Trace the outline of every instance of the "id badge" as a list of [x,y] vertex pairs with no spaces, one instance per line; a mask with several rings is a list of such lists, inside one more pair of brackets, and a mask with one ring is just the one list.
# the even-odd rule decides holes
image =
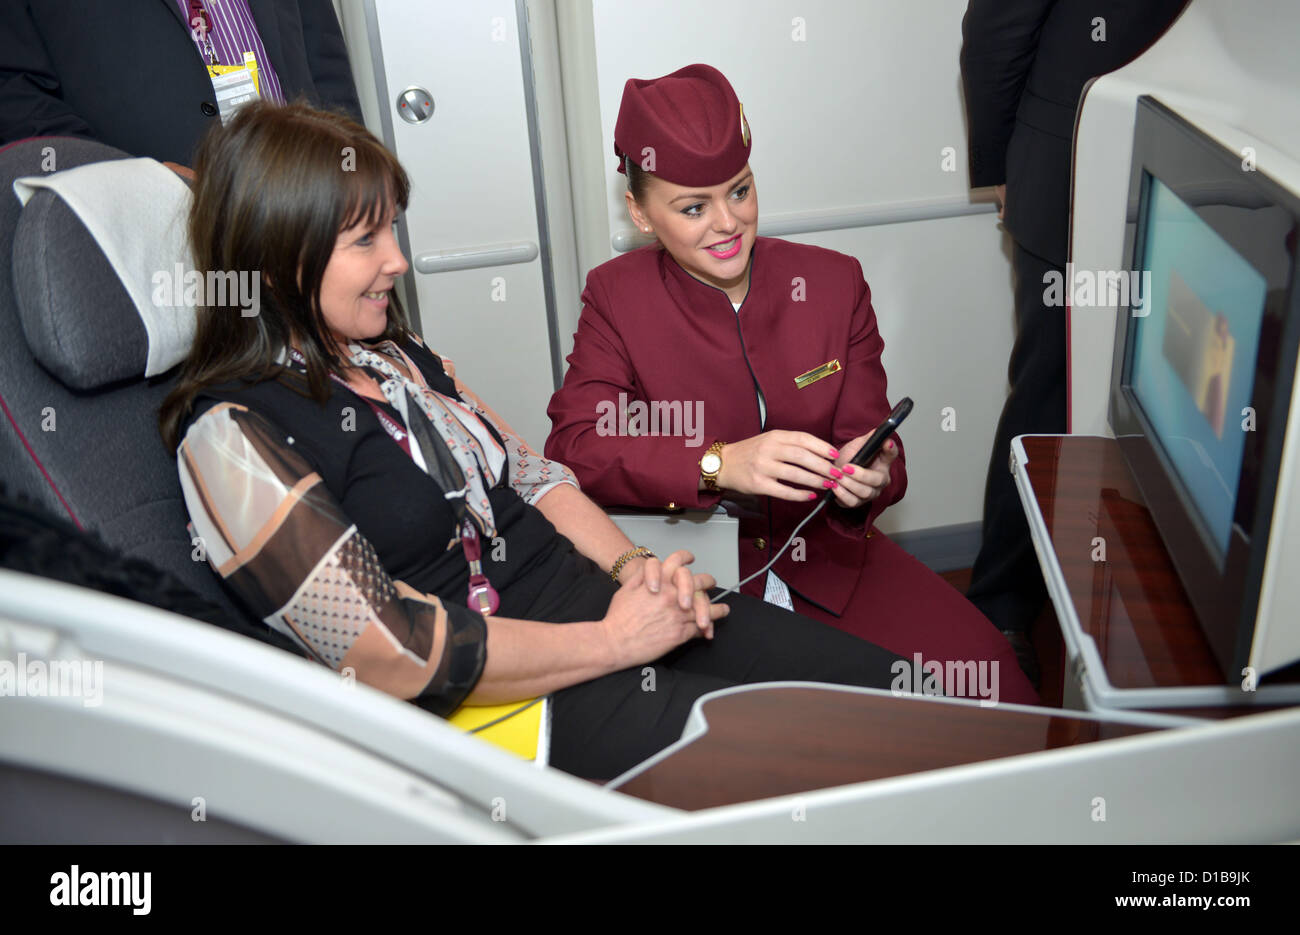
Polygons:
[[210,65],[206,66],[212,81],[221,121],[224,125],[240,106],[259,98],[259,78],[256,60],[253,52],[246,52],[244,56],[244,65]]

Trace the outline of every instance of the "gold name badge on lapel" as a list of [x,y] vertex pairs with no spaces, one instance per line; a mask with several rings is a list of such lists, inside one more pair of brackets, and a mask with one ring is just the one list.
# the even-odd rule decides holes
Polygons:
[[828,376],[841,371],[842,367],[838,359],[836,359],[825,363],[796,377],[794,381],[797,389],[802,389]]

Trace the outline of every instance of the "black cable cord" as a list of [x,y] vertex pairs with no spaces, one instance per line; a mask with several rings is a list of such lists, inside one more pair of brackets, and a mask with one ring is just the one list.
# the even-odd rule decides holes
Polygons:
[[540,696],[489,722],[469,730],[468,733],[478,733],[494,726],[519,714],[542,701],[545,696]]

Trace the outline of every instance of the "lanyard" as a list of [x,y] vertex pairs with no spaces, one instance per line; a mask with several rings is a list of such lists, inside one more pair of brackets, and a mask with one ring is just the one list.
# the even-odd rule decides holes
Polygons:
[[213,43],[210,36],[211,25],[206,8],[202,0],[189,0],[190,15],[191,35],[196,31],[200,34],[195,40],[201,42],[203,52],[209,64],[218,64],[218,57]]
[[[459,532],[463,551],[470,569],[467,606],[485,616],[495,613],[500,605],[500,597],[482,570],[482,544],[478,529],[461,504]],[[374,401],[362,396],[375,414],[386,432],[425,472],[429,473],[418,445],[412,445],[410,433],[406,426],[399,425]],[[306,360],[296,348],[289,348],[289,354],[296,363],[306,366]],[[330,379],[359,396],[353,388],[331,371]],[[409,414],[404,412],[403,417],[409,419]]]
[[[375,401],[368,398],[362,397],[375,414],[381,425],[393,440],[397,442],[406,454],[418,462],[423,462],[423,458],[419,453],[419,449],[412,447],[409,432],[382,409]],[[346,387],[352,388],[342,381],[337,381]]]

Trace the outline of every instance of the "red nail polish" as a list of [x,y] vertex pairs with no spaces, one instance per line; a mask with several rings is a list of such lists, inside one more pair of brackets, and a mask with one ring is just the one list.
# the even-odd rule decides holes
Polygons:
[[818,495],[814,492],[810,492],[809,495],[809,500],[816,500]]
[[836,482],[832,480],[827,480],[823,482],[823,486],[828,489],[833,489],[838,486]]
[[839,453],[836,449],[831,449],[829,456],[831,458],[839,458]]
[[855,468],[851,463],[850,465],[846,465],[844,469],[844,473],[851,474],[855,473]]
[[838,479],[843,476],[843,472],[835,467],[830,467],[830,473],[834,479]]

